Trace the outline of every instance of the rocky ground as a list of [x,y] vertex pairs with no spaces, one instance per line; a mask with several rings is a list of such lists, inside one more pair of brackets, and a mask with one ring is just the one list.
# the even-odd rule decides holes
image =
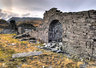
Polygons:
[[[71,55],[71,59],[67,54],[59,53],[57,53],[56,48],[54,50],[54,46],[52,50],[52,47],[50,51],[50,49],[48,50],[47,51],[46,46],[48,49],[48,45],[49,45],[48,43],[45,47],[44,45],[46,44],[40,43],[39,43],[38,39],[36,43],[31,43],[27,41],[29,40],[25,41],[24,40],[22,41],[18,40],[20,39],[15,39],[12,37],[16,34],[0,34],[0,68],[96,68],[96,61],[88,60],[84,61],[83,59],[81,60],[80,60],[74,56]],[[52,51],[53,49],[53,53]]]

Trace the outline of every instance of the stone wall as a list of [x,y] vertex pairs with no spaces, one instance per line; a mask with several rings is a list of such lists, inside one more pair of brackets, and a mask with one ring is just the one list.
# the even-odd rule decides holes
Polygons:
[[[96,33],[96,11],[94,10],[86,11],[78,12],[74,12],[64,13],[60,11],[55,8],[54,8],[50,9],[51,10],[45,12],[44,15],[43,21],[41,25],[35,32],[33,31],[29,34],[32,36],[37,38],[38,39],[42,40],[47,43],[49,42],[50,30],[50,24],[53,22],[51,21],[58,20],[59,24],[60,22],[62,26],[59,26],[62,27],[62,40],[64,48],[63,47],[64,51],[66,51],[68,53],[84,57],[88,57],[91,56],[96,57],[96,35],[95,37]],[[55,27],[55,31],[56,30],[59,29],[59,27],[56,29]],[[61,32],[60,30],[58,31]],[[54,35],[56,35],[55,33]],[[53,26],[54,28],[54,25]]]
[[51,10],[45,12],[44,15],[43,22],[40,27],[41,28],[38,28],[37,38],[38,38],[48,43],[49,25],[50,27],[51,22],[54,20],[58,20],[62,25],[63,30],[62,35],[62,41],[64,46],[64,50],[69,53],[72,54],[78,55],[81,56],[96,56],[96,35],[95,37],[96,33],[96,11],[94,10],[85,11],[79,12],[68,12],[68,13],[66,12],[64,13],[59,10],[55,9],[57,8],[54,8],[50,9]]

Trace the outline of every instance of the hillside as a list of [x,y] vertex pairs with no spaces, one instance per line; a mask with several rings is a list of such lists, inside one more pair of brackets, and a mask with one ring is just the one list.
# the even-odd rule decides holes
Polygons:
[[42,22],[42,18],[38,18],[30,17],[13,17],[11,18],[7,21],[14,20],[15,20],[17,25],[21,25],[19,24],[24,23],[35,25],[33,26],[39,26]]
[[[25,68],[51,68],[49,67],[54,68],[79,68],[81,64],[81,66],[85,63],[82,61],[78,61],[78,59],[71,59],[69,58],[65,55],[58,53],[56,53],[49,51],[37,48],[39,47],[37,46],[43,46],[42,44],[36,43],[30,43],[27,41],[20,41],[17,39],[11,38],[15,35],[13,34],[2,34],[4,35],[0,35],[0,67],[3,68],[18,68],[16,67]],[[12,58],[12,55],[17,53],[30,52],[39,52],[37,51],[41,51],[44,52],[40,55],[36,56],[23,57],[19,58]],[[90,68],[96,68],[94,65],[96,64],[93,62],[86,61],[89,65],[85,67]]]
[[5,29],[3,28],[8,28],[9,26],[8,22],[2,19],[0,19],[0,30]]

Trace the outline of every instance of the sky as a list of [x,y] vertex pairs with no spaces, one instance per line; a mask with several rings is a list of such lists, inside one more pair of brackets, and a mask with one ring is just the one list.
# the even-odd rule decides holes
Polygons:
[[0,9],[2,9],[16,14],[20,17],[39,17],[43,18],[43,13],[44,15],[45,10],[48,10],[54,7],[59,9],[60,10],[64,12],[75,12],[79,11],[92,10],[92,9],[96,10],[96,0],[0,0]]

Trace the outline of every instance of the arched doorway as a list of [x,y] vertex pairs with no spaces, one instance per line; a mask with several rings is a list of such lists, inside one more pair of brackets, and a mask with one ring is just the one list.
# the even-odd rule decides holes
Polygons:
[[54,20],[50,23],[49,27],[48,40],[48,42],[52,42],[53,41],[58,42],[62,42],[62,25],[58,20]]

